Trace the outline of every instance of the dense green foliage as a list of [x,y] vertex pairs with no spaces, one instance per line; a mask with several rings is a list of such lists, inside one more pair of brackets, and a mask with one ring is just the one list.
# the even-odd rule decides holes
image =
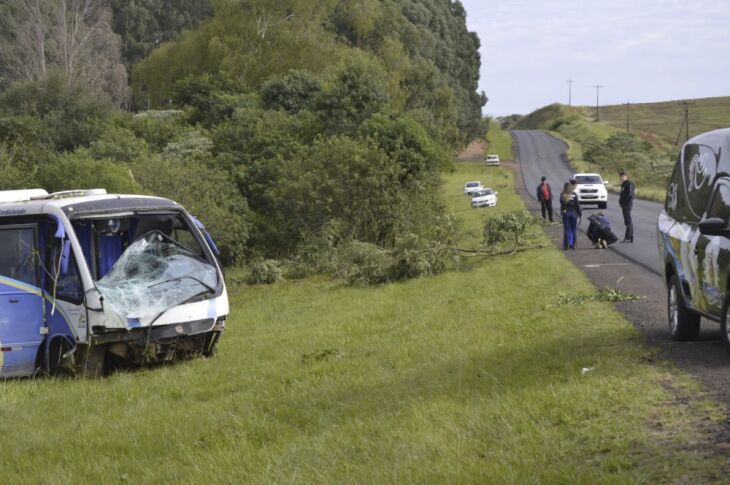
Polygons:
[[440,175],[458,146],[485,129],[479,112],[486,98],[476,92],[479,71],[478,38],[466,30],[464,9],[459,2],[439,0],[415,3],[408,0],[328,0],[320,3],[300,0],[226,0],[195,2],[187,0],[141,0],[133,2],[108,1],[93,19],[118,33],[121,59],[134,69],[132,88],[138,105],[159,108],[135,114],[115,110],[112,93],[101,94],[57,69],[41,79],[13,83],[0,94],[0,175],[4,189],[40,186],[52,191],[83,187],[103,187],[112,192],[153,194],[173,198],[205,222],[220,246],[224,263],[286,259],[288,273],[336,272],[359,243],[386,252],[393,263],[388,280],[439,272],[442,263],[413,261],[412,252],[443,241],[445,214],[438,193]]
[[485,95],[476,93],[479,71],[479,38],[465,29],[465,10],[459,1],[431,0],[416,2],[409,0],[330,0],[319,2],[299,0],[220,0],[214,3],[214,17],[198,29],[186,33],[178,41],[164,44],[136,67],[134,90],[139,103],[144,104],[148,98],[154,104],[160,104],[169,99],[177,81],[192,75],[223,73],[239,82],[246,89],[258,89],[274,75],[283,75],[292,70],[306,70],[318,75],[335,69],[342,60],[355,57],[371,58],[380,81],[384,83],[394,108],[419,112],[419,119],[431,128],[431,133],[452,144],[459,144],[479,135],[482,127],[480,110],[486,101]]
[[155,48],[160,44],[175,39],[181,31],[191,28],[212,15],[212,6],[209,0],[106,0],[111,8],[113,15],[112,27],[116,33],[120,35],[123,41],[122,52],[126,64],[130,66],[144,58]]

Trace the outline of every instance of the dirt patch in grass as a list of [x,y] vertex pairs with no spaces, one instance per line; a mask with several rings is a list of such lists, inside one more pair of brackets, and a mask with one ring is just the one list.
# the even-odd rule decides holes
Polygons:
[[487,141],[480,139],[472,142],[458,155],[457,160],[460,161],[480,161],[484,159],[484,155],[487,148]]

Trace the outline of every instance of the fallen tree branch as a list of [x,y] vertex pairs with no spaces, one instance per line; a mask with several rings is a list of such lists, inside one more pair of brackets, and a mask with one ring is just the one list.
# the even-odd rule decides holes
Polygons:
[[545,244],[536,244],[534,245],[519,246],[502,250],[497,251],[483,250],[472,250],[468,249],[456,248],[457,252],[466,253],[467,256],[490,256],[509,255],[521,252],[536,249],[540,249],[548,246]]

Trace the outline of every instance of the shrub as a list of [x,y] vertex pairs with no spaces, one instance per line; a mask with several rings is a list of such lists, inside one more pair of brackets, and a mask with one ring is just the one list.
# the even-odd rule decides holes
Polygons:
[[370,243],[355,241],[351,241],[342,247],[340,252],[341,264],[341,268],[338,272],[338,276],[344,277],[351,284],[365,285],[382,284],[388,282],[388,269],[392,261],[387,252]]
[[35,178],[35,174],[26,164],[14,160],[4,147],[0,147],[0,190],[9,190],[26,189],[39,185]]
[[145,140],[138,137],[129,129],[111,123],[104,131],[98,139],[91,144],[89,152],[92,157],[98,160],[103,159],[108,159],[117,162],[126,163],[130,163],[138,159],[146,157],[148,150],[148,146]]
[[136,114],[123,120],[122,124],[133,132],[136,137],[144,139],[152,149],[161,150],[169,143],[175,141],[183,136],[190,128],[184,124],[184,112],[179,110],[154,110]]
[[425,240],[417,235],[412,233],[397,239],[392,254],[392,261],[388,268],[388,280],[397,281],[426,276],[431,276],[441,273],[446,269],[451,251],[449,247],[443,245],[433,241]]
[[14,115],[29,116],[39,120],[39,137],[58,151],[70,151],[79,146],[88,146],[101,132],[102,121],[108,117],[112,108],[109,100],[93,92],[87,87],[80,83],[70,86],[65,75],[54,71],[46,78],[40,81],[16,83],[3,93],[0,99],[0,104],[5,112]]
[[340,266],[337,276],[344,277],[350,284],[365,285],[381,284],[426,276],[432,276],[442,272],[446,269],[454,251],[452,247],[437,241],[425,239],[415,234],[409,234],[396,240],[393,250],[385,250],[371,243],[356,241],[351,241],[337,249],[338,256],[337,261]]
[[183,159],[189,161],[196,161],[203,163],[209,161],[212,157],[213,142],[208,138],[195,131],[188,133],[185,137],[173,142],[168,143],[163,150],[163,157],[173,159]]
[[492,245],[513,240],[515,245],[519,245],[520,237],[524,236],[529,226],[535,220],[527,210],[520,210],[487,219],[483,231],[485,244]]
[[311,107],[313,100],[321,93],[323,88],[322,83],[319,78],[306,71],[293,70],[284,76],[275,77],[267,81],[260,90],[261,96],[265,109],[282,109],[292,114]]
[[338,247],[343,239],[343,235],[347,227],[342,221],[334,219],[325,223],[318,231],[302,234],[302,242],[297,246],[295,255],[287,271],[287,276],[298,278],[317,273],[327,273],[331,274],[336,272],[338,263]]
[[272,284],[282,279],[282,271],[277,261],[268,259],[269,260],[259,260],[252,263],[248,277],[247,276],[246,281],[249,285],[264,284]]
[[132,165],[133,172],[137,181],[154,194],[172,199],[183,205],[187,211],[201,220],[216,242],[221,252],[220,260],[225,264],[233,264],[242,259],[249,233],[250,217],[247,203],[230,179],[230,174],[214,167],[207,166],[197,161],[180,158],[166,158],[154,156],[137,162]]
[[77,189],[104,188],[111,193],[122,193],[132,194],[144,192],[144,188],[135,181],[132,172],[128,166],[116,163],[107,159],[96,160],[89,153],[87,149],[80,149],[75,152],[64,154],[49,163],[43,165],[39,168],[37,177],[42,186],[50,192]]

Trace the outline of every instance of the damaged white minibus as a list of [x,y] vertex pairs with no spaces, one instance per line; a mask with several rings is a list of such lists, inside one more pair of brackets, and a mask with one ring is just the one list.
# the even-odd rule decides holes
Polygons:
[[78,190],[49,194],[43,189],[0,191],[0,378],[30,376],[40,373],[100,376],[117,367],[129,367],[213,354],[229,311],[226,289],[215,243],[200,222],[189,214],[177,202],[157,197],[107,194],[103,189]]

